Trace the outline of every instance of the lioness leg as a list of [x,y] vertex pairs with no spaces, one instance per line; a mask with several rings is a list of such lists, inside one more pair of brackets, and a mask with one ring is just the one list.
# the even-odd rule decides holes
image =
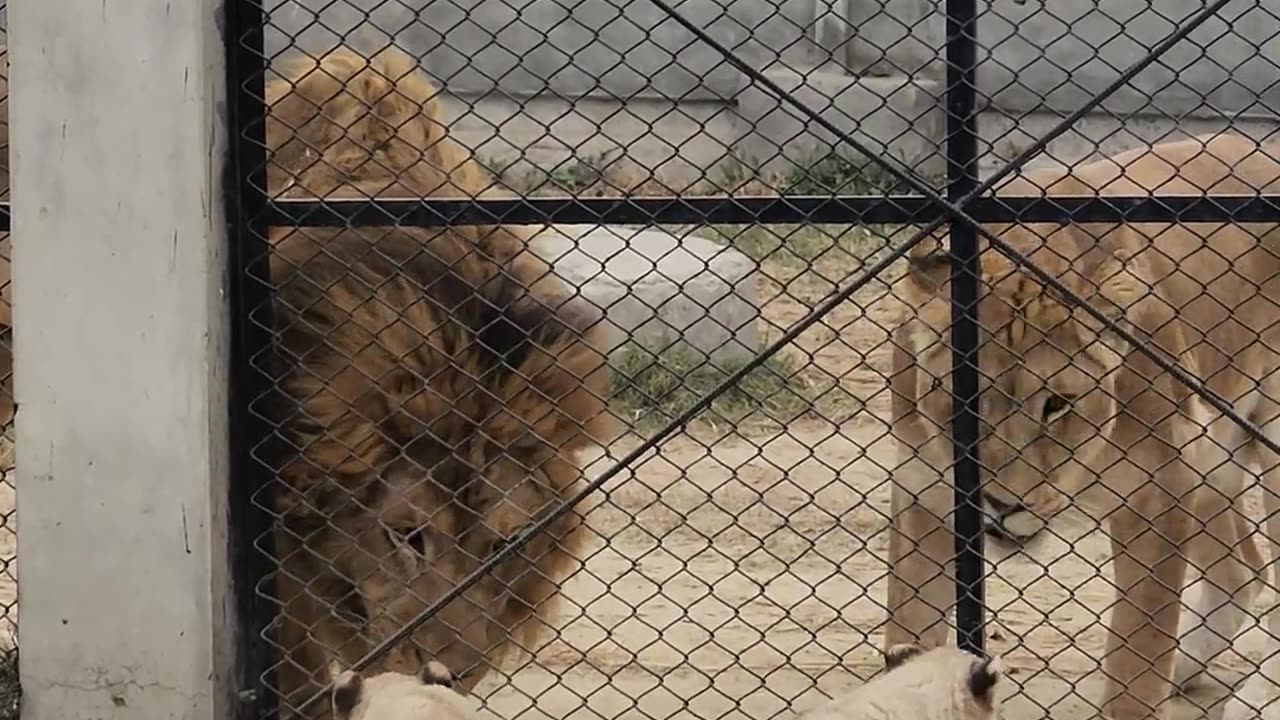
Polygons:
[[953,511],[952,488],[939,476],[931,486],[913,494],[910,482],[905,484],[895,477],[891,502],[891,534],[889,552],[890,573],[888,583],[889,623],[885,634],[884,647],[905,643],[915,643],[930,647],[944,644],[947,639],[946,609],[952,606],[954,587],[949,577],[954,558],[954,543],[947,519]]
[[[1104,665],[1107,682],[1102,702],[1105,716],[1114,720],[1167,717],[1180,609],[1179,595],[1185,579],[1187,561],[1182,552],[1193,525],[1191,516],[1174,497],[1187,489],[1189,477],[1168,477],[1179,481],[1166,489],[1149,482],[1128,498],[1128,505],[1113,512],[1109,521],[1117,595],[1109,628]],[[1189,476],[1188,471],[1176,461],[1161,472],[1164,476]]]
[[[1251,718],[1280,718],[1280,611],[1273,607],[1266,614],[1267,639],[1263,654],[1264,659],[1258,671],[1251,674],[1240,691],[1228,701],[1223,716],[1223,720],[1245,720]],[[1263,482],[1264,509],[1266,516],[1266,533],[1269,543],[1273,584],[1280,581],[1280,521],[1280,459],[1270,452],[1260,452]],[[1265,426],[1268,437],[1280,439],[1280,423],[1273,422]]]
[[[954,488],[942,471],[923,458],[930,456],[937,458],[950,455],[950,446],[939,431],[919,413],[919,370],[910,351],[909,328],[904,324],[894,334],[891,386],[892,429],[901,465],[892,475],[888,594],[889,620],[884,639],[885,651],[895,644],[916,643],[927,647],[941,645],[947,641],[946,609],[954,603],[953,585],[947,579],[954,558],[954,542],[947,522],[954,509]],[[931,443],[936,444],[935,453],[926,452]]]
[[1185,613],[1183,626],[1191,628],[1180,636],[1181,653],[1175,671],[1175,682],[1184,687],[1199,676],[1216,656],[1230,648],[1260,591],[1263,560],[1243,506],[1244,472],[1233,460],[1210,473],[1208,486],[1201,488],[1196,505],[1196,529],[1188,549],[1193,570],[1201,575],[1194,610]]

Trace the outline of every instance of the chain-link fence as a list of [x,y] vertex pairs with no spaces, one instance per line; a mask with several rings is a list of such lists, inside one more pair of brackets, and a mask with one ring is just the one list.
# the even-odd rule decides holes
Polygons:
[[962,648],[1004,656],[1005,717],[1220,713],[1246,718],[1280,686],[1280,626],[1239,632],[1271,602],[1263,505],[1245,496],[1249,474],[1273,475],[1277,297],[1280,154],[1271,146],[1279,49],[1276,3],[1023,4],[912,0],[686,0],[309,2],[227,4],[234,159],[237,504],[246,658],[254,716],[328,718],[330,685],[342,669],[416,671],[434,657],[497,717],[767,718],[813,707],[884,668],[880,649],[901,642],[945,643],[951,625]]
[[13,425],[16,411],[13,388],[12,306],[11,301],[9,216],[8,209],[10,198],[8,107],[7,3],[0,0],[0,718],[17,720],[20,695],[17,673],[17,583],[16,548],[17,534],[14,471]]

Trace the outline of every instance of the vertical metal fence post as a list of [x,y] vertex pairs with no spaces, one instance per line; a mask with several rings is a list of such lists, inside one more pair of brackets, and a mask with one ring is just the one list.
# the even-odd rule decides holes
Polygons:
[[[958,645],[968,651],[983,653],[984,644],[983,530],[981,512],[981,477],[978,450],[980,434],[978,348],[980,342],[977,305],[980,279],[977,231],[963,224],[951,221],[949,231],[952,266],[953,421],[955,506],[954,521],[956,560],[956,620]],[[977,187],[978,138],[976,116],[976,0],[946,0],[947,134],[948,199],[958,201]]]
[[245,720],[275,716],[277,701],[271,682],[263,683],[277,661],[274,646],[268,639],[276,612],[270,587],[262,587],[274,571],[273,516],[261,504],[271,499],[274,478],[267,465],[255,457],[255,451],[273,431],[252,406],[273,391],[273,379],[255,366],[255,359],[271,351],[271,337],[267,231],[261,220],[267,202],[265,122],[265,73],[267,64],[263,40],[266,18],[261,0],[225,0],[223,38],[226,53],[229,154],[225,168],[229,255],[232,362],[229,392],[231,466],[229,520],[232,525],[233,585],[240,619],[238,644],[244,661],[240,669],[241,702],[236,717]]

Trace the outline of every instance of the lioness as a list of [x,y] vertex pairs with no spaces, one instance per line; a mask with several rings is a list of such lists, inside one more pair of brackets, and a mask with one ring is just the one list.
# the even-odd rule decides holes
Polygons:
[[447,667],[436,661],[428,661],[417,676],[395,672],[383,673],[366,678],[353,671],[342,672],[335,682],[331,695],[334,720],[467,720],[474,714],[467,702],[454,688],[456,680]]
[[795,720],[991,720],[999,717],[1001,697],[997,686],[1002,675],[998,658],[980,658],[950,645],[927,649],[911,644],[890,646],[885,652],[886,673],[811,710],[797,716]]
[[[269,497],[279,517],[275,539],[276,589],[282,612],[277,638],[284,656],[277,675],[287,717],[331,679],[330,666],[350,667],[457,586],[528,526],[544,518],[583,487],[576,451],[608,439],[614,421],[605,404],[607,377],[599,311],[580,299],[527,250],[526,229],[515,227],[398,228],[389,219],[387,227],[273,228],[270,233],[275,392],[266,405],[275,426],[274,444],[262,450],[280,478]],[[342,47],[323,56],[281,66],[268,91],[271,194],[296,198],[465,196],[484,193],[495,183],[447,133],[437,91],[409,57],[389,49],[370,59]],[[460,672],[464,691],[513,648],[535,650],[557,607],[560,585],[578,562],[581,517],[564,514],[399,644],[373,670],[416,674],[429,656]]]
[[[1247,462],[1261,467],[1269,490],[1280,491],[1279,459],[1145,355],[984,243],[982,252],[980,448],[985,493],[1009,505],[1046,483],[1109,523],[1117,592],[1103,665],[1108,679],[1102,710],[1116,720],[1165,716],[1173,687],[1180,603],[1189,558],[1204,581],[1189,634],[1183,635],[1176,679],[1185,683],[1231,643],[1258,591],[1263,562],[1241,507]],[[1280,261],[1280,232],[1276,225],[1204,224],[1136,224],[1018,225],[987,228],[1103,312],[1180,364],[1280,442]],[[954,460],[951,440],[949,259],[938,242],[927,240],[911,253],[908,274],[898,291],[917,312],[894,332],[893,425],[904,461],[895,475],[887,645],[916,640],[935,646],[945,639],[942,611],[953,597],[942,571],[953,558],[953,541],[944,523],[952,510],[953,490],[943,477]],[[1155,145],[1075,168],[1036,170],[1001,187],[1001,194],[1101,195],[1275,193],[1280,187],[1280,150],[1230,134]],[[1253,716],[1249,708],[1275,696],[1266,676],[1280,681],[1280,614],[1272,613],[1270,658],[1227,708],[1227,719]],[[1280,502],[1268,492],[1269,537],[1280,541]]]

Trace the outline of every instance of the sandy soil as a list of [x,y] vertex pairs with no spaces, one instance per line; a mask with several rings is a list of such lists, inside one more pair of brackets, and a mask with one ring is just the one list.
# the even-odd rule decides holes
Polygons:
[[[496,679],[476,689],[491,711],[503,718],[637,718],[705,720],[785,717],[877,672],[884,610],[889,499],[888,470],[894,463],[884,379],[889,362],[888,332],[899,310],[883,283],[873,283],[798,343],[866,403],[863,409],[838,422],[805,421],[773,435],[731,435],[713,443],[692,434],[680,435],[613,480],[588,518],[597,535],[593,553],[565,589],[570,605],[561,635],[504,683]],[[1085,515],[1070,510],[1023,551],[989,544],[990,650],[1003,654],[1013,680],[1005,716],[1012,719],[1092,717],[1103,679],[1098,669],[1111,594],[1107,539]],[[780,328],[792,324],[829,285],[811,279],[793,283],[766,305],[766,316]],[[1225,694],[1222,686],[1194,693],[1179,704],[1178,719],[1199,717]],[[1256,662],[1261,656],[1262,631],[1253,627],[1236,645]],[[1242,658],[1221,667],[1218,676],[1230,679],[1248,667]],[[632,441],[612,450],[614,458],[635,447]],[[1267,593],[1260,608],[1276,600]]]

